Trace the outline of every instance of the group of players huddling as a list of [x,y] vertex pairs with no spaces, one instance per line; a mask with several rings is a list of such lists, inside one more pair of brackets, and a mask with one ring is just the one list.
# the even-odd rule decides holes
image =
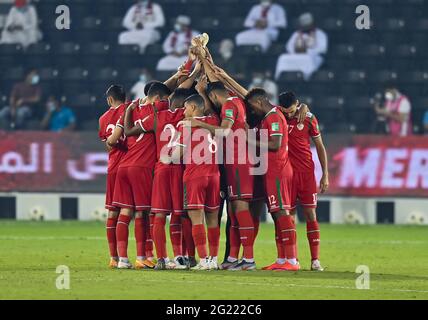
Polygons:
[[[130,102],[126,101],[126,93],[122,86],[113,85],[106,92],[109,109],[99,120],[99,137],[106,143],[109,153],[106,200],[106,207],[109,212],[107,222],[107,236],[110,252],[110,268],[135,269],[256,270],[253,250],[259,227],[260,215],[264,212],[265,202],[274,222],[277,256],[275,263],[261,269],[297,271],[301,268],[297,258],[295,218],[297,201],[301,204],[306,219],[307,233],[311,254],[311,270],[322,271],[319,256],[320,233],[315,211],[317,204],[317,186],[310,142],[314,141],[323,172],[319,186],[321,193],[328,189],[327,157],[315,116],[291,92],[281,93],[279,106],[272,106],[264,89],[257,88],[247,91],[213,62],[203,35],[193,39],[188,61],[166,82],[152,81],[146,87],[147,97]],[[221,212],[226,203],[228,215],[226,253],[223,263],[218,262]],[[128,260],[129,223],[134,217],[137,258],[134,267]],[[175,258],[170,260],[167,253],[165,225],[170,214],[170,237]],[[257,150],[266,167],[262,174],[256,173],[252,150]],[[153,242],[156,250],[157,260],[153,254]],[[198,263],[195,257],[195,250],[200,258]],[[238,256],[242,245],[242,257]]]

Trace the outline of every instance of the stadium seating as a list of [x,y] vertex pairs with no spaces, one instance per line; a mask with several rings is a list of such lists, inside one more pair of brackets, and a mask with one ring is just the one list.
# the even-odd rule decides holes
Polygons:
[[[357,0],[286,0],[285,5],[289,22],[288,28],[282,31],[278,40],[265,55],[256,46],[237,47],[234,53],[246,61],[248,80],[243,83],[248,84],[252,70],[267,69],[273,73],[278,56],[285,51],[285,44],[296,25],[296,17],[307,10],[313,13],[319,26],[329,34],[329,50],[323,67],[306,83],[300,73],[283,73],[278,81],[279,90],[293,89],[300,96],[309,98],[324,128],[329,131],[348,130],[364,133],[371,129],[366,124],[374,116],[370,99],[388,83],[394,82],[413,102],[415,128],[419,129],[422,115],[428,106],[428,85],[428,59],[426,59],[428,20],[425,16],[428,8],[428,0],[372,0],[369,5],[373,22],[371,30],[358,31],[355,27],[355,7],[361,3]],[[15,45],[0,45],[0,109],[5,104],[12,85],[23,78],[26,69],[33,67],[40,69],[42,85],[46,94],[54,94],[63,98],[69,106],[75,108],[79,118],[82,114],[80,129],[89,129],[98,115],[104,111],[103,94],[107,85],[113,82],[122,83],[129,89],[137,79],[141,68],[149,68],[153,73],[157,61],[163,56],[162,43],[149,46],[143,56],[137,46],[119,46],[116,41],[122,29],[122,19],[133,0],[69,0],[64,3],[70,6],[72,18],[71,30],[58,31],[55,27],[55,9],[58,2],[54,0],[33,1],[36,5],[44,37],[43,42],[30,46],[26,51]],[[163,40],[172,27],[174,18],[179,14],[186,14],[192,17],[194,29],[210,33],[212,53],[216,56],[219,42],[226,38],[234,39],[235,35],[243,29],[243,22],[254,0],[219,0],[209,3],[205,0],[157,0],[162,6],[167,19],[167,26],[161,30]],[[0,14],[7,14],[9,4],[0,4]],[[169,76],[165,73],[155,74],[156,78],[162,79]]]

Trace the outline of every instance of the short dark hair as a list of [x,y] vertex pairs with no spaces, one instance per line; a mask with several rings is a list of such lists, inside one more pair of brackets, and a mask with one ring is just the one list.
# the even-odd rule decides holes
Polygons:
[[265,90],[261,88],[254,88],[250,90],[249,90],[246,96],[245,97],[245,101],[247,102],[252,99],[254,98],[258,98],[263,97],[267,98],[267,94]]
[[122,102],[122,103],[126,101],[126,92],[123,86],[119,85],[112,85],[107,89],[106,94],[107,97],[111,97],[116,101]]
[[146,84],[144,88],[144,92],[145,96],[147,96],[150,88],[154,83],[160,83],[160,81],[155,80],[151,80],[153,81],[150,81]]
[[199,108],[204,109],[205,105],[205,102],[201,95],[197,94],[195,94],[189,97],[185,100],[185,103],[190,103],[194,104]]
[[185,100],[193,94],[193,90],[189,89],[181,88],[177,88],[172,94],[170,97],[170,101],[171,105],[183,107],[184,105]]
[[279,105],[285,108],[289,108],[290,107],[297,102],[297,98],[295,94],[294,93],[290,91],[291,92],[285,92],[280,94],[279,99]]
[[161,97],[168,96],[171,94],[171,90],[163,83],[159,82],[156,82],[152,84],[148,92],[147,96],[150,97],[160,96]]
[[219,91],[223,92],[227,90],[226,89],[223,83],[218,81],[214,82],[212,82],[208,83],[206,91],[208,95],[214,92],[218,92]]

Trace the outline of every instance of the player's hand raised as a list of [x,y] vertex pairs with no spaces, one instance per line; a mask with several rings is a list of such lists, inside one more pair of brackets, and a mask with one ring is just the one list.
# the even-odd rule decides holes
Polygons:
[[329,179],[327,175],[323,175],[320,181],[320,193],[322,193],[322,194],[328,191],[329,185]]

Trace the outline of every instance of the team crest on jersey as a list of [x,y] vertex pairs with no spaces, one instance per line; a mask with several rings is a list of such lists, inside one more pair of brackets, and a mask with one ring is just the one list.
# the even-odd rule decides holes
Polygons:
[[304,129],[304,124],[300,123],[297,125],[297,129],[300,130],[300,131]]
[[233,115],[233,110],[226,110],[226,117],[231,117],[232,119]]
[[279,131],[279,123],[272,123],[272,131]]

